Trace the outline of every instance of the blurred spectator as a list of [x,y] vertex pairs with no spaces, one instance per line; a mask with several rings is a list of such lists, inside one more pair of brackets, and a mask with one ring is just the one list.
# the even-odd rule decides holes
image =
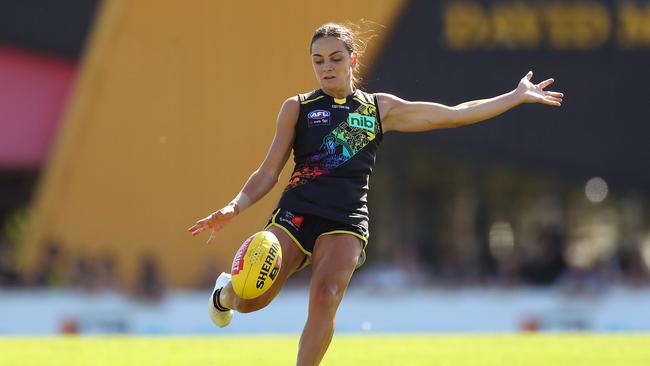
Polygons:
[[623,278],[623,283],[634,287],[641,286],[646,286],[650,285],[650,233],[645,238],[640,241],[637,246],[626,248],[620,252],[619,256],[621,269]]
[[108,253],[98,259],[85,255],[79,255],[75,260],[68,281],[68,285],[74,288],[84,291],[98,291],[117,290],[119,287],[116,270],[116,265],[114,257]]
[[65,266],[64,259],[62,252],[61,245],[55,240],[49,239],[42,248],[40,255],[37,261],[36,270],[31,285],[39,287],[60,287],[65,285],[65,279],[64,270]]
[[539,239],[529,245],[524,246],[525,249],[521,255],[521,275],[527,283],[538,285],[552,285],[562,274],[566,269],[566,264],[563,257],[564,239],[561,232],[553,228],[547,228],[539,233]]
[[12,257],[11,248],[8,242],[4,237],[0,235],[0,287],[13,287],[19,285],[19,277],[12,264]]
[[119,290],[119,281],[117,275],[117,266],[114,255],[110,253],[106,253],[99,259],[96,274],[96,284],[98,289],[106,291],[107,290]]
[[90,258],[80,254],[74,261],[72,269],[68,281],[68,285],[76,289],[89,292],[96,290],[96,277],[95,266]]
[[144,300],[153,301],[161,299],[164,293],[165,287],[154,256],[150,254],[146,254],[141,257],[135,292],[135,297]]

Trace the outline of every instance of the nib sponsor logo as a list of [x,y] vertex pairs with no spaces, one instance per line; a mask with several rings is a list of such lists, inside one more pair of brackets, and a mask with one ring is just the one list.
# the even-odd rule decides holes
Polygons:
[[375,123],[376,121],[375,117],[362,115],[357,113],[350,113],[348,117],[348,124],[352,127],[361,128],[369,131],[374,132],[375,128]]

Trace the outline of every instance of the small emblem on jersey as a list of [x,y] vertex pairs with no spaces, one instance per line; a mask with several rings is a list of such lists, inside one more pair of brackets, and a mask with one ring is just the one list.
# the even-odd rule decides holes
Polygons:
[[307,118],[307,122],[309,127],[326,126],[330,124],[330,112],[326,110],[315,110],[308,113]]
[[375,117],[368,116],[356,113],[349,113],[348,118],[348,125],[352,127],[361,128],[373,132],[375,131],[375,121],[376,121]]
[[298,216],[289,211],[285,211],[283,216],[279,217],[279,221],[287,224],[294,228],[294,229],[299,230],[301,225],[304,220],[304,217],[300,216]]
[[291,222],[299,229],[302,224],[304,220],[304,217],[300,216],[296,216],[290,220],[292,221]]

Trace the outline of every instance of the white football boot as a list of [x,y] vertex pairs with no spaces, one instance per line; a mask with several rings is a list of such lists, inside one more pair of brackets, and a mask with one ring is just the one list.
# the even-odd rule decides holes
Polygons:
[[222,288],[226,286],[231,280],[231,275],[227,273],[222,272],[218,277],[215,283],[215,286],[213,290],[209,299],[209,303],[208,310],[210,317],[213,323],[219,327],[222,328],[230,324],[233,316],[233,310],[222,311],[218,310],[214,303],[213,299],[217,291]]

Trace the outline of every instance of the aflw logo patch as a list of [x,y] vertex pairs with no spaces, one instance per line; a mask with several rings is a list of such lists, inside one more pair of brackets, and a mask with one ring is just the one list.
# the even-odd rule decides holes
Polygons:
[[368,116],[356,113],[350,113],[348,116],[348,125],[352,127],[361,128],[373,132],[375,131],[375,121],[376,121],[375,117]]
[[307,122],[309,127],[322,126],[330,124],[330,112],[326,110],[322,110],[318,109],[320,110],[315,110],[308,113],[307,118]]

